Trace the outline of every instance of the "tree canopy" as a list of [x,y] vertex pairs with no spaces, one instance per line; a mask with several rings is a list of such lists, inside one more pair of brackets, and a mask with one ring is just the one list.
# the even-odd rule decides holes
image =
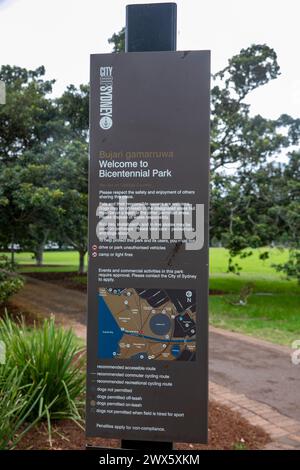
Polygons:
[[[288,151],[293,146],[299,146],[300,130],[300,119],[283,114],[276,119],[268,119],[258,115],[252,116],[247,99],[251,92],[277,78],[281,74],[275,50],[264,44],[254,44],[229,59],[226,67],[212,76],[211,103],[211,182],[210,235],[211,243],[226,246],[230,251],[228,271],[239,272],[239,265],[233,258],[237,256],[249,256],[252,248],[278,244],[291,247],[290,261],[284,265],[276,267],[287,274],[300,277],[299,251],[299,212],[300,208],[299,167],[299,151]],[[113,46],[113,52],[124,52],[125,28],[108,40]],[[262,258],[269,256],[265,251]]]

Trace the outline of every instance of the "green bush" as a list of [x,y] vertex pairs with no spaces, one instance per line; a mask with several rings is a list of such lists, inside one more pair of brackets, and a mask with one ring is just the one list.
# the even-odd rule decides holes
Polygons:
[[21,288],[23,287],[23,281],[20,276],[17,275],[12,269],[7,257],[4,255],[0,255],[0,305],[7,301],[9,297],[15,293]]
[[47,415],[49,428],[51,419],[67,418],[76,420],[77,422],[82,420],[83,400],[85,377],[83,370],[83,355],[75,335],[71,330],[67,331],[61,327],[55,326],[54,319],[45,320],[41,328],[35,326],[31,329],[27,329],[24,323],[17,324],[13,322],[7,317],[0,321],[0,337],[6,345],[8,359],[22,372],[23,370],[21,384],[26,387],[28,383],[35,387],[39,385],[42,389],[41,399],[32,408],[29,416],[32,421],[42,415]]
[[26,433],[32,427],[42,418],[42,411],[33,421],[28,419],[33,410],[41,401],[42,395],[44,391],[41,384],[30,384],[24,385],[24,377],[26,368],[20,371],[17,367],[12,367],[12,363],[0,364],[0,450],[9,449],[13,449]]

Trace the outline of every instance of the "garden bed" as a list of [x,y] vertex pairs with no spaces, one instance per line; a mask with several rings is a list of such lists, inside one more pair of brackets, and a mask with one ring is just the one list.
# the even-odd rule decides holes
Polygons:
[[57,284],[63,287],[71,289],[78,290],[82,292],[87,292],[87,274],[80,275],[76,272],[31,272],[25,275],[32,277],[36,279]]
[[4,304],[0,305],[0,318],[4,318],[7,312],[8,315],[13,321],[18,322],[23,319],[24,320],[26,325],[28,326],[32,326],[32,325],[41,323],[42,319],[36,315],[36,314],[25,309],[20,309],[20,307],[15,305],[12,301],[9,301]]
[[[237,413],[232,411],[227,407],[216,402],[211,402],[209,412],[209,440],[208,445],[180,443],[176,444],[176,448],[182,450],[228,450],[261,449],[270,441],[270,437],[261,428],[251,425]],[[68,420],[53,422],[52,437],[52,448],[49,442],[48,436],[48,432],[46,423],[40,424],[31,430],[22,440],[16,449],[29,450],[49,449],[56,450],[84,450],[87,444],[107,448],[111,448],[120,447],[120,441],[113,439],[90,438],[86,440],[84,431],[72,421]]]

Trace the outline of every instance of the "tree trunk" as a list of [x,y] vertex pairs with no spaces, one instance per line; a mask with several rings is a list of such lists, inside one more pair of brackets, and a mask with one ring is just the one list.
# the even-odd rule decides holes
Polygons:
[[84,274],[85,271],[84,266],[84,259],[86,251],[79,251],[79,274]]
[[34,253],[36,261],[36,265],[38,266],[42,266],[43,265],[43,261],[44,247],[45,246],[43,242],[37,246],[37,247]]
[[36,265],[39,266],[43,266],[43,257],[44,253],[45,245],[47,241],[49,232],[49,229],[45,229],[43,234],[43,238],[39,243],[38,242],[34,251],[34,255],[36,260]]
[[10,251],[11,257],[11,266],[14,267],[15,265],[15,249],[14,236],[12,236],[11,241],[11,247]]

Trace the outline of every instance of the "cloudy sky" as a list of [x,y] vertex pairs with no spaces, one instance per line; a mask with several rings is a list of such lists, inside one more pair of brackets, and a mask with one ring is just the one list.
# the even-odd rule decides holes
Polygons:
[[[266,43],[276,50],[281,68],[281,78],[255,91],[249,99],[253,113],[260,113],[266,117],[276,117],[285,111],[295,117],[300,117],[300,65],[298,48],[300,44],[300,4],[299,0],[206,0],[178,0],[178,50],[193,50],[210,49],[212,53],[212,71],[216,72],[225,66],[228,59],[242,48],[254,43]],[[111,52],[111,47],[107,42],[108,38],[125,24],[125,6],[129,3],[155,3],[150,1],[98,0],[0,0],[0,64],[18,65],[29,68],[35,68],[43,64],[47,71],[47,77],[56,79],[55,94],[60,94],[69,83],[77,84],[89,82],[89,53]]]

